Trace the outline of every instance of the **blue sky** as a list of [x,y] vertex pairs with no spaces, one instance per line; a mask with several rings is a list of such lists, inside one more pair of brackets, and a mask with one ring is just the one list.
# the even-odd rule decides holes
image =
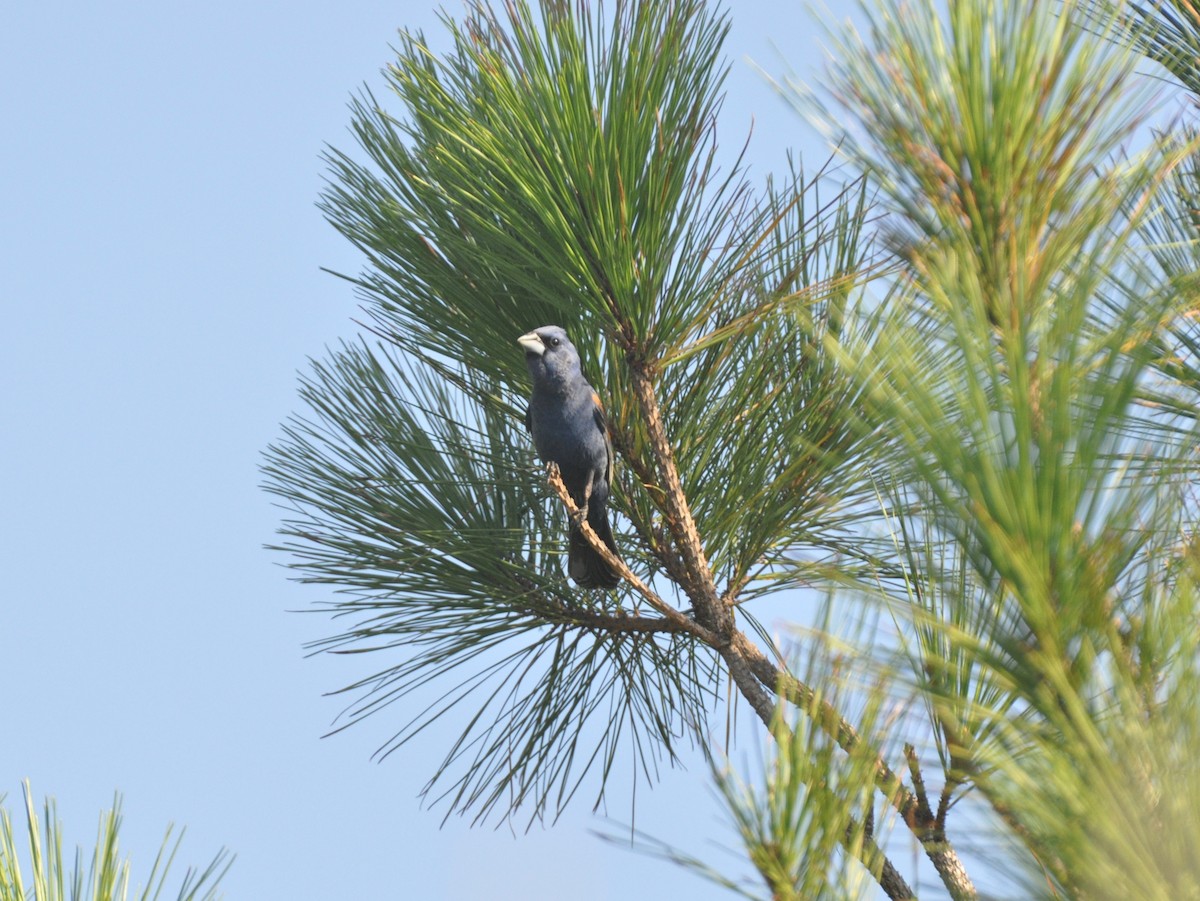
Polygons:
[[[394,709],[340,735],[321,740],[343,703],[324,694],[366,673],[361,660],[304,657],[302,645],[334,628],[322,614],[301,614],[325,589],[295,585],[263,545],[272,539],[279,515],[258,487],[260,453],[297,404],[297,374],[326,347],[355,334],[356,301],[347,285],[319,270],[357,271],[359,259],[316,211],[325,142],[349,148],[347,100],[363,82],[379,90],[397,28],[424,28],[435,43],[440,31],[432,2],[250,3],[35,3],[19,0],[0,32],[1,297],[3,305],[0,568],[1,789],[15,812],[22,778],[57,798],[70,843],[92,844],[98,813],[119,789],[125,797],[124,849],[145,876],[168,821],[188,826],[181,861],[203,863],[223,844],[239,855],[224,885],[229,898],[555,898],[730,897],[670,865],[601,842],[591,835],[629,822],[629,789],[613,785],[608,821],[579,802],[557,826],[520,833],[476,827],[422,807],[417,794],[448,746],[449,732],[424,736],[379,764],[370,755],[407,716]],[[815,73],[821,32],[801,3],[757,0],[736,4],[727,54],[734,64],[722,128],[730,160],[755,119],[748,159],[756,176],[783,169],[788,148],[800,148],[812,168],[823,159],[823,146],[747,61],[773,72]],[[637,795],[637,827],[729,870],[739,859],[716,848],[732,844],[699,756]],[[757,745],[744,742],[737,755],[757,755]]]

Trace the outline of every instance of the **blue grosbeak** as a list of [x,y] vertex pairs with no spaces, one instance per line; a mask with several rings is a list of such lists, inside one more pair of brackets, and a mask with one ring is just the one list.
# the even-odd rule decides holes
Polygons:
[[[582,374],[579,354],[560,326],[544,326],[520,337],[517,342],[525,349],[526,362],[533,381],[533,392],[524,418],[538,454],[544,462],[557,464],[564,484],[576,505],[586,512],[586,520],[599,538],[615,555],[618,551],[608,522],[607,505],[613,475],[614,455],[600,398]],[[575,583],[584,588],[613,588],[621,581],[618,573],[585,540],[578,524],[572,524],[569,537],[568,572]]]

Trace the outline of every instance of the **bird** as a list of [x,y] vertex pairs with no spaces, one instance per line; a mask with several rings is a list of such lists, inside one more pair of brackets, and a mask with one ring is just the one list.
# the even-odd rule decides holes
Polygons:
[[[566,489],[598,537],[615,556],[619,553],[609,523],[607,507],[613,478],[614,454],[600,397],[583,376],[579,354],[562,327],[551,325],[532,330],[516,340],[523,349],[534,388],[525,414],[525,423],[541,461],[556,464]],[[579,522],[572,522],[569,535],[568,573],[579,587],[613,589],[620,583],[620,574],[584,539]]]

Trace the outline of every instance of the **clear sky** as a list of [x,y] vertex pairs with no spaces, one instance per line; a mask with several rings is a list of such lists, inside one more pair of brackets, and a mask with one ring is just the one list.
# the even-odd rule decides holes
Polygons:
[[[399,27],[440,32],[432,0],[273,3],[37,2],[17,0],[0,31],[0,412],[0,686],[0,790],[17,811],[22,777],[57,799],[69,842],[92,846],[98,813],[119,789],[125,798],[124,850],[134,856],[135,875],[145,876],[169,820],[188,826],[180,862],[203,863],[223,844],[239,855],[224,888],[237,899],[548,898],[723,898],[729,895],[666,863],[600,842],[591,831],[618,831],[629,819],[629,789],[612,784],[608,819],[591,814],[584,796],[557,826],[517,834],[452,819],[440,829],[444,809],[423,809],[417,794],[448,748],[449,732],[425,735],[379,764],[370,755],[408,716],[396,707],[345,733],[321,739],[344,702],[323,695],[366,673],[370,660],[303,657],[303,643],[332,633],[324,614],[299,614],[327,590],[288,582],[280,557],[265,550],[280,517],[258,485],[260,453],[297,404],[297,373],[328,346],[355,334],[356,301],[348,285],[318,270],[357,271],[357,256],[316,211],[325,142],[349,148],[347,99],[364,82],[383,94],[380,75]],[[730,160],[755,119],[749,160],[757,177],[782,168],[790,147],[815,169],[824,146],[750,65],[811,75],[821,60],[820,31],[801,2],[737,2],[727,54],[734,65],[722,128]],[[696,756],[637,797],[638,828],[725,868],[738,866],[702,760]],[[736,756],[759,753],[745,741]]]

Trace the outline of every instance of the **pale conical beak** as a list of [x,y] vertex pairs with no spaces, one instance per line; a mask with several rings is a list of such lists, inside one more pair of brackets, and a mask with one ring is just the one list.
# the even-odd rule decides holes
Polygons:
[[517,343],[522,346],[527,354],[533,354],[538,356],[542,356],[546,350],[544,342],[536,332],[530,332],[518,338]]

